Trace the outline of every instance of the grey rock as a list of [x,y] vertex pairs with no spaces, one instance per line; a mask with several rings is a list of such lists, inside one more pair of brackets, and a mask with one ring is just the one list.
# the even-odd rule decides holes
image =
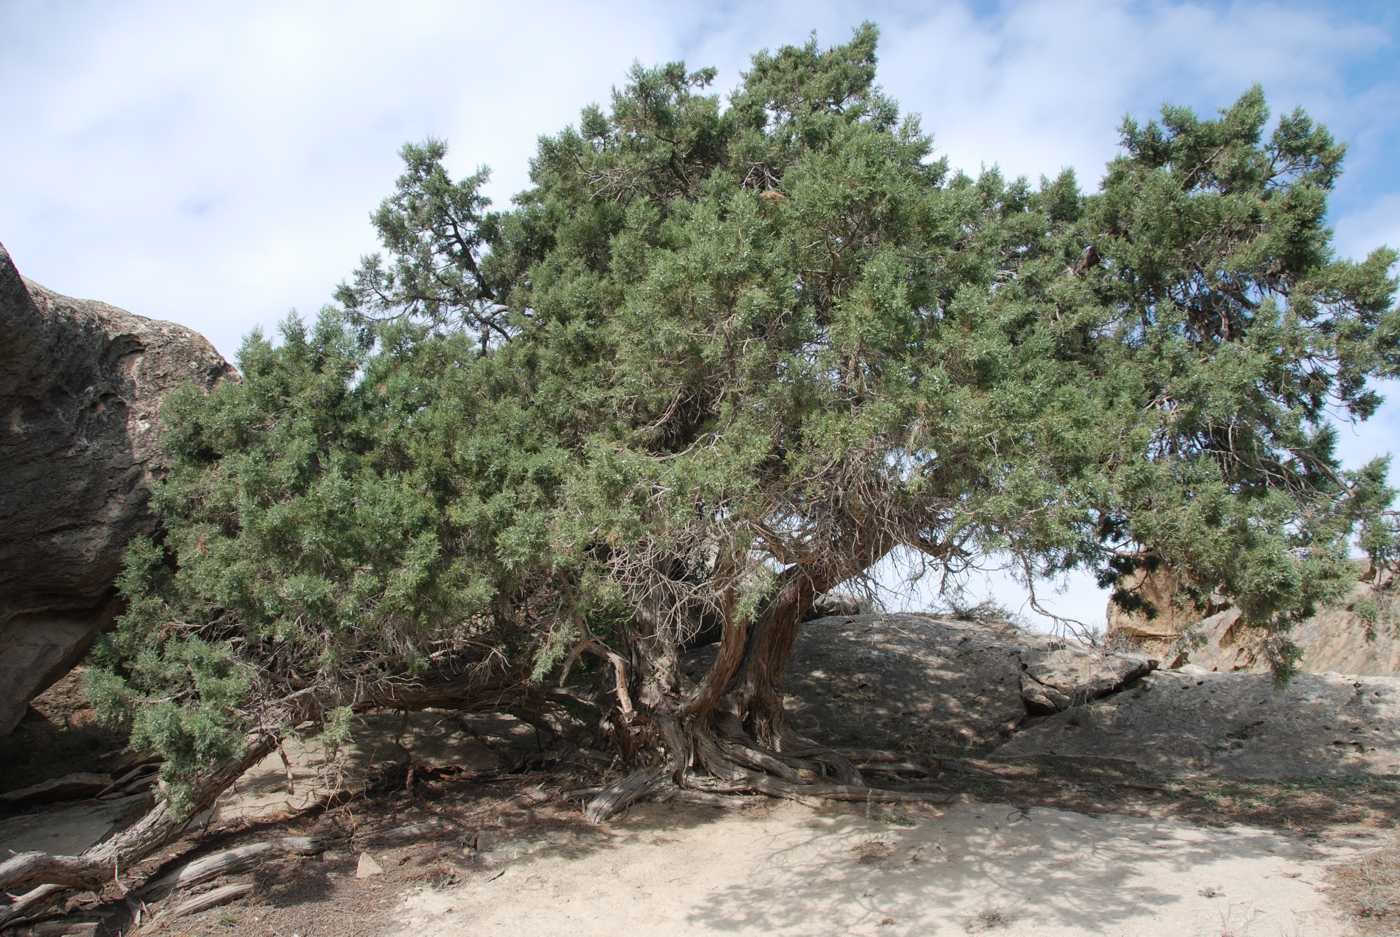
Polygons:
[[1022,698],[1030,713],[1040,715],[1061,711],[1096,700],[1116,692],[1155,669],[1158,662],[1143,656],[1107,653],[1078,645],[1050,643],[1030,646],[1023,655]]
[[991,755],[999,759],[1045,755],[1123,760],[1164,777],[1221,776],[1242,779],[1314,778],[1400,774],[1400,678],[1301,673],[1281,688],[1266,674],[1216,673],[1194,668],[1153,672],[1127,690],[1087,706],[1073,708],[1028,725]]
[[[1127,762],[1163,778],[1213,775],[1243,779],[1354,777],[1400,775],[1400,677],[1302,674],[1280,688],[1267,673],[1216,673],[1191,663],[1178,670],[1158,670],[1148,657],[1111,653],[994,623],[974,623],[915,613],[822,619],[804,625],[797,639],[787,684],[790,719],[797,731],[837,748],[898,750],[915,759],[958,754],[1003,759],[1057,756]],[[707,658],[696,655],[686,666],[701,669]]]
[[[1320,609],[1315,615],[1296,624],[1286,635],[1302,652],[1297,668],[1308,673],[1334,672],[1361,675],[1388,675],[1400,673],[1400,593],[1392,575],[1384,573],[1378,578],[1367,569],[1366,578],[1356,582],[1342,601]],[[1239,609],[1231,607],[1206,618],[1187,632],[1177,646],[1177,660],[1184,660],[1212,671],[1238,671],[1265,672],[1271,668],[1267,651],[1268,635],[1260,629],[1247,627],[1241,620]]]
[[148,809],[153,801],[148,793],[114,800],[94,800],[58,805],[0,820],[0,855],[8,856],[16,852],[37,851],[60,855],[76,855],[121,829]]
[[12,731],[31,699],[69,670],[121,610],[112,586],[126,545],[134,535],[153,532],[156,523],[148,507],[149,485],[164,467],[158,444],[160,404],[169,391],[191,381],[206,389],[238,375],[204,338],[183,326],[143,318],[101,302],[68,298],[22,278],[0,245],[0,490],[0,735]]
[[108,774],[88,772],[74,772],[61,777],[44,781],[37,784],[0,794],[0,804],[8,805],[41,803],[92,798],[106,790],[112,783],[112,777]]
[[808,617],[809,620],[838,616],[855,616],[871,613],[871,603],[856,596],[838,593],[825,593],[817,597],[814,601],[812,610]]
[[[795,729],[822,742],[842,748],[899,750],[914,756],[985,753],[999,746],[1033,714],[1053,711],[1114,692],[1154,666],[1147,658],[1116,655],[1020,630],[1008,625],[969,622],[923,614],[886,614],[826,618],[804,624],[797,639],[787,682],[788,704]],[[687,661],[696,673],[706,665],[713,648]]]

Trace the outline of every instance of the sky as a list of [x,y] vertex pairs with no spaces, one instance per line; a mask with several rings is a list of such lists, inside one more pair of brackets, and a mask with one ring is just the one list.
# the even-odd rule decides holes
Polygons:
[[[538,137],[565,127],[588,103],[605,101],[633,62],[716,66],[721,93],[735,86],[752,52],[817,37],[823,45],[843,41],[866,18],[882,27],[879,81],[934,137],[936,151],[970,173],[990,166],[1034,179],[1071,166],[1091,189],[1116,151],[1118,126],[1125,115],[1148,120],[1167,102],[1212,114],[1260,82],[1276,114],[1301,106],[1349,146],[1346,170],[1330,205],[1338,253],[1358,259],[1380,244],[1400,245],[1400,5],[1388,3],[1139,3],[1108,0],[1007,3],[913,2],[640,3],[292,2],[187,3],[0,0],[0,237],[23,274],[61,293],[100,300],[199,330],[231,361],[251,328],[270,332],[291,309],[312,316],[375,243],[368,214],[393,187],[401,144],[433,137],[449,141],[449,167],[462,176],[485,164],[494,172],[488,192],[501,207],[528,184],[528,164]],[[1342,455],[1349,467],[1400,446],[1400,386],[1389,386],[1385,408],[1369,424],[1342,428]],[[1040,587],[1041,604],[1093,624],[1104,618],[1104,594],[1078,576],[1057,594],[1053,583]],[[931,601],[928,584],[909,588],[888,572],[886,604],[919,608]],[[1020,611],[1025,593],[995,575],[972,588]]]

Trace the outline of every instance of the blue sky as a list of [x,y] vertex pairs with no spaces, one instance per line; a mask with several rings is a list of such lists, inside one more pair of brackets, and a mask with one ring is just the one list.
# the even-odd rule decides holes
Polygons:
[[[498,203],[525,186],[535,139],[574,120],[581,106],[606,97],[634,60],[717,66],[721,91],[733,86],[751,52],[817,35],[822,42],[842,41],[863,18],[882,25],[881,84],[923,123],[953,165],[973,171],[992,165],[1034,178],[1070,166],[1092,187],[1116,149],[1116,129],[1125,113],[1147,119],[1168,101],[1211,113],[1259,81],[1277,114],[1301,105],[1350,145],[1347,169],[1331,206],[1338,251],[1356,257],[1383,243],[1400,247],[1400,5],[1388,3],[1114,3],[1109,0],[1008,3],[548,3],[378,2],[217,4],[0,0],[0,237],[25,275],[63,293],[94,298],[199,329],[230,359],[251,327],[269,329],[292,308],[312,315],[374,242],[367,214],[392,187],[400,144],[432,135],[449,140],[455,170],[490,165]],[[1343,429],[1343,451],[1350,464],[1395,447],[1400,437],[1400,389],[1392,388],[1382,414],[1359,430]],[[1080,578],[1050,603],[1082,618],[1102,619],[1103,596]],[[1019,594],[1001,578],[982,583],[1015,609]],[[903,603],[926,601],[916,589]]]

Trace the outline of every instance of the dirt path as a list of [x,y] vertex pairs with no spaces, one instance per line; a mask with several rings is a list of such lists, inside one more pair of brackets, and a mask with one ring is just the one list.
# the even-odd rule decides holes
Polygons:
[[1338,830],[1324,838],[1246,827],[1207,828],[1182,822],[964,802],[937,816],[888,811],[818,812],[787,803],[727,814],[693,808],[646,807],[606,832],[562,832],[495,845],[482,856],[490,869],[446,890],[420,889],[404,899],[394,937],[503,935],[581,937],[624,935],[920,935],[1006,934],[1021,937],[1166,934],[1184,937],[1327,937],[1349,933],[1319,891],[1329,864],[1377,845],[1374,830]]

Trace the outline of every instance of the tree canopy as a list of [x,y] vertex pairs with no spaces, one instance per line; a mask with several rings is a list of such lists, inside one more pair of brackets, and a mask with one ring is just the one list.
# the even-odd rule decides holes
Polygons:
[[[1382,562],[1394,562],[1396,537],[1383,460],[1351,471],[1338,464],[1334,419],[1366,419],[1378,406],[1375,379],[1400,375],[1400,314],[1388,248],[1357,263],[1336,256],[1325,214],[1344,148],[1299,110],[1273,122],[1255,87],[1211,120],[1172,106],[1146,125],[1129,119],[1099,188],[1085,192],[1070,171],[1032,181],[956,171],[876,83],[876,29],[865,25],[843,46],[800,45],[758,54],[728,99],[712,93],[713,69],[635,67],[609,101],[538,144],[529,188],[497,212],[483,194],[486,171],[453,180],[441,141],[403,147],[404,173],[373,219],[385,252],[365,259],[312,326],[289,320],[276,343],[254,334],[241,350],[242,382],[173,399],[164,416],[172,467],[156,498],[166,536],[133,546],[122,585],[130,608],[101,650],[95,684],[105,705],[166,756],[168,777],[191,786],[208,766],[307,720],[339,730],[351,709],[390,704],[410,688],[450,679],[494,689],[603,678],[616,740],[645,775],[596,814],[660,782],[766,789],[818,777],[833,790],[861,782],[851,765],[790,732],[782,717],[782,675],[798,624],[817,596],[904,549],[951,573],[991,553],[1015,556],[1028,577],[1087,568],[1109,581],[1140,564],[1165,562],[1235,599],[1250,623],[1275,632],[1277,665],[1289,665],[1286,628],[1339,588],[1353,537]],[[719,638],[716,661],[699,681],[681,672],[679,654],[700,633]]]

